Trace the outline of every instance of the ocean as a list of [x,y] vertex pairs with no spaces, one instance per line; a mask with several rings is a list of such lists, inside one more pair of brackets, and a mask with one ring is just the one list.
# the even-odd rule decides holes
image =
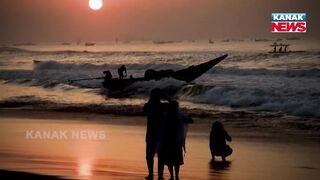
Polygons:
[[[28,45],[16,45],[7,44],[0,47],[0,107],[5,108],[16,108],[70,111],[85,111],[102,113],[140,115],[143,104],[147,101],[150,92],[154,87],[163,89],[179,102],[184,111],[197,117],[213,117],[217,114],[238,114],[242,113],[259,116],[281,117],[282,121],[262,122],[251,122],[258,126],[281,126],[281,128],[299,128],[318,131],[320,127],[320,40],[283,39],[277,43],[288,43],[290,53],[270,53],[274,40],[225,40],[212,43],[205,41],[189,41],[158,43],[149,41],[115,42],[96,42],[94,46],[86,46],[82,44],[43,43]],[[148,81],[135,83],[121,91],[113,92],[103,88],[101,79],[71,82],[68,80],[87,78],[102,77],[105,70],[110,70],[114,78],[118,77],[117,70],[123,64],[127,66],[128,76],[143,77],[146,70],[151,69],[159,70],[166,69],[178,70],[216,58],[227,53],[228,57],[213,68],[191,83],[187,83],[170,78],[157,81]]]

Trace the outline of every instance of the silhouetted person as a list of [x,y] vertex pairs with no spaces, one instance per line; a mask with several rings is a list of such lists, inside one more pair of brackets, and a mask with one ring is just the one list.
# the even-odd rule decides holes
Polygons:
[[118,67],[118,71],[119,79],[122,79],[127,76],[127,71],[125,65],[122,65],[119,69]]
[[112,75],[110,71],[106,70],[108,71],[105,71],[103,72],[105,76],[104,77],[104,81],[111,80],[112,79]]
[[282,51],[282,46],[283,48],[282,44],[281,44],[278,52],[281,53]]
[[275,42],[270,46],[273,46],[273,53],[276,53],[277,52],[277,48],[278,46],[277,42]]
[[221,156],[223,161],[226,161],[226,157],[232,154],[232,150],[229,145],[226,144],[226,140],[230,142],[231,142],[232,138],[231,137],[224,128],[222,123],[218,121],[217,121],[212,124],[212,127],[210,135],[210,144],[209,144],[213,161],[215,160],[215,156]]
[[274,45],[273,52],[276,53],[277,47],[277,45]]
[[161,157],[161,153],[158,148],[159,148],[160,139],[163,135],[161,134],[163,131],[164,118],[167,104],[161,102],[162,95],[162,91],[160,89],[156,88],[151,91],[150,98],[148,102],[144,105],[143,110],[144,112],[147,116],[147,123],[146,140],[145,138],[146,144],[146,157],[149,175],[145,178],[148,179],[153,179],[153,170],[154,158],[156,151],[158,154],[158,175],[159,179],[163,179],[163,174],[164,164],[160,157]]
[[284,52],[287,52],[287,49],[288,45],[284,45]]
[[159,158],[163,158],[164,163],[167,165],[170,173],[170,179],[174,180],[174,174],[173,170],[175,170],[175,175],[176,179],[179,179],[179,171],[180,167],[183,163],[183,149],[185,140],[184,126],[183,119],[181,118],[178,110],[179,106],[177,102],[175,101],[170,101],[168,106],[167,117],[166,115],[165,126],[163,136],[163,138],[160,144],[160,148],[162,156]]

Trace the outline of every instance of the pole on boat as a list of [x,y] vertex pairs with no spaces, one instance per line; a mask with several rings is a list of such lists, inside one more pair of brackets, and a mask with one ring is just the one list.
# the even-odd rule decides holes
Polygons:
[[99,79],[104,79],[104,77],[96,77],[94,78],[86,78],[78,79],[68,80],[69,83],[72,83],[78,81],[90,80]]

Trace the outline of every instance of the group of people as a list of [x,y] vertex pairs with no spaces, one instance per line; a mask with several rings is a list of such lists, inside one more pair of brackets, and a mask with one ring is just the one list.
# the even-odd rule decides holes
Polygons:
[[192,123],[192,119],[185,116],[179,111],[179,105],[177,101],[172,100],[164,95],[160,89],[153,89],[151,93],[149,101],[145,104],[143,109],[147,117],[146,147],[146,157],[149,175],[145,179],[153,179],[153,173],[154,157],[157,152],[158,159],[158,179],[163,179],[164,166],[167,165],[169,170],[171,179],[179,179],[179,171],[180,167],[183,163],[183,154],[185,151],[185,141],[188,123]]
[[[143,110],[147,117],[146,144],[146,158],[148,170],[148,175],[145,179],[152,180],[154,176],[154,160],[155,154],[157,154],[158,160],[158,178],[159,180],[163,179],[164,166],[166,165],[169,171],[171,180],[175,179],[179,180],[179,174],[180,166],[184,164],[184,160],[183,158],[186,151],[186,137],[188,128],[188,124],[193,123],[193,120],[180,112],[178,102],[165,96],[161,89],[156,88],[151,91],[150,98],[148,102],[144,105]],[[210,136],[210,148],[213,160],[214,160],[214,156],[222,156],[224,162],[225,158],[232,153],[232,149],[226,144],[226,140],[231,141],[231,138],[224,129],[222,123],[217,121],[213,124]]]
[[[119,79],[124,79],[124,77],[127,77],[127,70],[125,66],[126,65],[121,65],[118,69],[118,73]],[[110,71],[108,70],[107,70],[103,72],[104,74],[104,78],[106,82],[106,80],[110,80],[112,79],[112,75]]]
[[[283,43],[277,44],[276,42],[270,46],[274,47],[273,48],[273,53],[286,53],[287,51],[287,47],[288,49],[289,44],[281,44]],[[278,49],[276,48],[279,47]]]

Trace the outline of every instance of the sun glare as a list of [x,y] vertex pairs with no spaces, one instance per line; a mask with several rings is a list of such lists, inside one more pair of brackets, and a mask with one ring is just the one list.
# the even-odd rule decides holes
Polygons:
[[92,174],[92,168],[90,162],[86,161],[81,161],[83,162],[80,162],[78,169],[78,175],[81,176],[91,176]]
[[89,0],[89,7],[93,10],[98,10],[102,8],[103,4],[102,0]]

